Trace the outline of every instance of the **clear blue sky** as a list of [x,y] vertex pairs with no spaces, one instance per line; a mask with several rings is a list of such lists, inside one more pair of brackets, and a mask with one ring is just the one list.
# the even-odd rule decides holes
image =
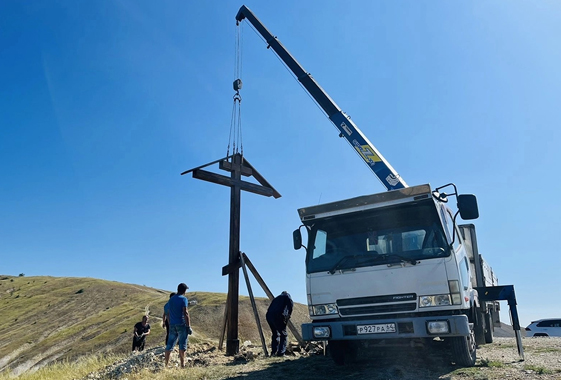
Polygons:
[[[228,262],[229,188],[184,176],[180,172],[226,156],[230,124],[234,76],[235,16],[242,2],[168,1],[4,1],[0,3],[0,274],[94,277],[173,290],[179,282],[186,282],[193,291],[227,292],[227,282],[220,269]],[[476,221],[480,250],[493,267],[502,284],[515,284],[522,325],[538,318],[561,317],[559,302],[561,283],[559,242],[561,110],[561,3],[554,1],[468,1],[295,1],[246,3],[362,130],[410,185],[429,183],[435,187],[454,181],[461,192],[477,194],[481,217]],[[304,251],[293,251],[291,232],[299,226],[298,208],[385,190],[378,181],[264,43],[247,24],[243,26],[242,120],[244,156],[283,195],[279,200],[246,193],[242,195],[241,245],[274,293],[287,289],[297,302],[306,303]],[[254,281],[255,294],[264,295]]]

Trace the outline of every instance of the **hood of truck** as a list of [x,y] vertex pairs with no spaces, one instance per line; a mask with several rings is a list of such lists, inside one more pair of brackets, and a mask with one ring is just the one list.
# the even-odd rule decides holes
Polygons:
[[[311,304],[316,305],[337,303],[340,311],[344,308],[365,307],[364,311],[359,313],[372,315],[393,312],[409,312],[417,310],[418,296],[429,295],[448,294],[449,290],[446,263],[451,257],[420,261],[417,265],[405,264],[388,266],[382,265],[343,271],[338,271],[333,274],[326,272],[308,274],[308,287]],[[345,314],[349,315],[349,311]]]

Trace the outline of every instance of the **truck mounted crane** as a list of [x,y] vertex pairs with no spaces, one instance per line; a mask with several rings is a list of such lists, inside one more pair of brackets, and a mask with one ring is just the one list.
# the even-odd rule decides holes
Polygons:
[[[327,341],[330,353],[336,364],[343,364],[359,353],[382,348],[386,345],[398,345],[431,347],[435,341],[449,345],[454,360],[458,365],[471,366],[475,365],[477,345],[492,342],[494,325],[500,325],[498,300],[508,300],[520,358],[524,358],[513,284],[500,286],[494,272],[479,253],[474,224],[457,225],[456,219],[458,215],[464,220],[476,219],[479,215],[476,198],[470,194],[459,194],[455,185],[451,183],[434,189],[428,184],[409,187],[351,120],[246,6],[242,6],[236,16],[237,24],[246,18],[292,72],[345,138],[389,191],[298,209],[302,226],[293,232],[294,249],[306,249],[306,287],[311,323],[302,324],[303,340]],[[450,195],[457,198],[457,212],[453,212],[446,204]],[[303,244],[301,227],[307,232],[307,245]],[[441,191],[451,186],[454,192],[447,194]]]

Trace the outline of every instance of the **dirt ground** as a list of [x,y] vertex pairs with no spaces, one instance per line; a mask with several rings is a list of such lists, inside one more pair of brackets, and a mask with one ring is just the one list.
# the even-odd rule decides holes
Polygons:
[[[502,380],[537,379],[544,380],[561,379],[561,338],[524,338],[525,361],[521,361],[516,348],[515,338],[495,338],[495,343],[479,347],[478,352],[478,359],[475,367],[463,368],[453,364],[445,345],[430,350],[417,348],[386,349],[362,355],[354,364],[343,366],[336,366],[328,356],[323,356],[322,346],[316,346],[309,352],[294,352],[284,358],[266,358],[263,354],[261,347],[247,342],[240,347],[240,354],[235,357],[227,357],[214,344],[206,343],[189,346],[188,350],[187,367],[228,366],[235,369],[228,378],[254,380],[266,378],[270,380],[287,378],[312,380],[327,379],[369,379],[373,380],[392,379],[415,380],[425,379],[474,380]],[[146,369],[154,374],[164,370],[163,361],[163,348],[152,348],[140,354],[133,354],[128,359],[107,368],[103,372],[89,375],[86,379],[125,379],[129,373]],[[172,354],[171,367],[178,367],[177,354]]]
[[522,340],[523,344],[525,360],[520,362],[516,347],[516,342],[514,338],[495,338],[494,343],[490,345],[484,345],[478,349],[478,365],[481,365],[482,360],[488,363],[503,363],[505,367],[488,367],[491,371],[493,375],[492,379],[561,379],[561,338],[547,337],[540,337],[538,338],[525,338]]

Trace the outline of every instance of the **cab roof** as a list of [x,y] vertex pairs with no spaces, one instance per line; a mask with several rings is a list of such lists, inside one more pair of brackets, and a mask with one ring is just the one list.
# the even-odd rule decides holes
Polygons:
[[359,211],[395,204],[429,198],[431,197],[431,190],[430,183],[416,186],[369,195],[362,196],[315,206],[307,207],[298,209],[299,216],[302,221]]

